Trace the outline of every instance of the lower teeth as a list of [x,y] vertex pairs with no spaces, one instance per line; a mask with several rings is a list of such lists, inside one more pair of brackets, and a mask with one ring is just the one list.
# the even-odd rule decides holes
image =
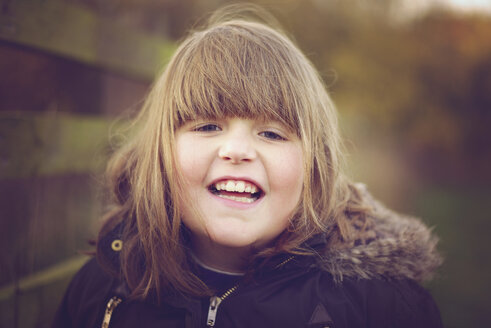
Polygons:
[[240,197],[225,195],[218,194],[219,197],[235,201],[246,203],[250,203],[254,202],[255,199],[253,198]]

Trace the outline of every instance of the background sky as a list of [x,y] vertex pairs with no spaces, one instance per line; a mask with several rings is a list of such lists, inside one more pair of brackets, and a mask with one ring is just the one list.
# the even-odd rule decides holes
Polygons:
[[453,6],[457,7],[460,9],[482,9],[491,10],[491,1],[487,0],[445,0],[441,2],[447,2]]
[[450,6],[456,9],[466,11],[480,11],[485,10],[491,13],[491,0],[416,0],[414,1],[406,1],[411,5],[422,8],[427,7],[433,5],[439,5]]

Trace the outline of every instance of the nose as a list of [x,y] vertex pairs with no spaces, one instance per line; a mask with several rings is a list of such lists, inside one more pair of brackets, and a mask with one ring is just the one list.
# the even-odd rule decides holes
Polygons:
[[253,145],[252,136],[244,129],[236,128],[238,129],[233,129],[223,136],[223,139],[218,152],[218,156],[223,160],[227,161],[233,164],[238,164],[251,161],[255,159],[257,155],[255,149]]

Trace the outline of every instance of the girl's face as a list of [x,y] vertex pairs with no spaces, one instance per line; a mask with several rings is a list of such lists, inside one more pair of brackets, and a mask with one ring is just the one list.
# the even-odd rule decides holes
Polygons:
[[[191,232],[194,246],[205,247],[210,244],[214,247],[239,248],[262,247],[280,234],[287,227],[300,199],[303,183],[303,157],[301,143],[296,134],[277,122],[235,118],[226,118],[217,120],[201,120],[188,122],[176,131],[176,148],[178,167],[185,183],[185,195],[190,204],[182,204],[183,222]],[[202,214],[197,216],[191,205]],[[195,252],[207,251],[194,249]]]

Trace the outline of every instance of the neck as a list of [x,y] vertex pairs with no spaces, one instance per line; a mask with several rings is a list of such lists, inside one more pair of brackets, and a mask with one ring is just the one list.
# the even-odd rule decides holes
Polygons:
[[214,244],[211,240],[208,239],[204,240],[193,240],[191,245],[194,258],[203,265],[212,269],[233,274],[243,273],[247,270],[248,259],[250,255],[250,248],[244,248],[228,247]]

